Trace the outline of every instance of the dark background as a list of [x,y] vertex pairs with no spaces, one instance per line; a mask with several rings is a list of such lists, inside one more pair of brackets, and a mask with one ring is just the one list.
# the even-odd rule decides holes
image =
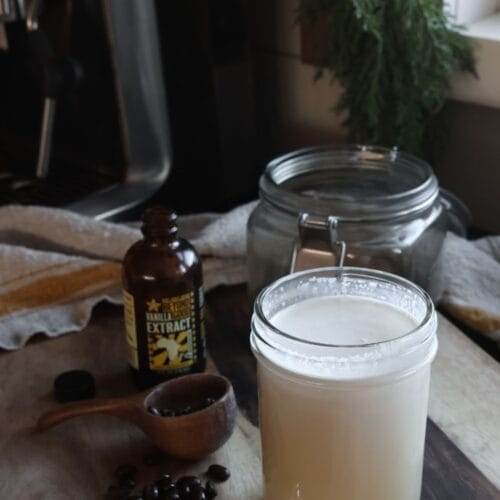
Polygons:
[[[324,117],[332,103],[328,97],[314,98],[321,84],[312,83],[313,68],[305,64],[300,48],[291,50],[291,31],[295,29],[292,0],[201,0],[159,1],[157,6],[173,153],[173,169],[164,187],[152,200],[185,212],[208,210],[222,211],[256,197],[258,178],[268,160],[277,155],[299,147],[343,140],[343,132],[334,113],[320,127],[288,108],[291,99],[302,100],[302,106],[317,106],[306,110],[313,118],[316,111]],[[79,61],[85,76],[78,87],[63,97],[58,107],[50,184],[60,183],[59,191],[37,202],[52,205],[61,205],[90,190],[102,187],[123,177],[123,159],[111,66],[100,0],[47,0],[42,23],[59,55],[69,55]],[[425,158],[434,166],[442,185],[459,195],[472,210],[475,227],[492,232],[500,232],[498,201],[500,197],[500,110],[451,100],[435,119],[433,139]],[[41,108],[40,75],[20,26],[14,23],[7,25],[12,50],[0,53],[0,171],[13,171],[18,175],[33,176]],[[290,85],[298,95],[288,96]],[[0,204],[4,201],[0,182]]]

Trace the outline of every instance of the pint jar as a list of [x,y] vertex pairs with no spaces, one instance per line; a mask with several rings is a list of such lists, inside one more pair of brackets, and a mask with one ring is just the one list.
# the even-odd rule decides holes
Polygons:
[[[430,297],[420,288],[403,278],[380,271],[355,268],[320,268],[287,275],[262,291],[256,301],[252,320],[251,345],[258,362],[259,408],[266,500],[420,500],[429,391],[430,367],[437,350],[437,319]],[[320,308],[313,310],[317,300],[353,300],[352,324],[361,322],[359,301],[367,301],[374,312],[367,319],[379,321],[379,332],[391,327],[396,332],[389,338],[352,341],[341,339],[349,324],[337,322],[334,315],[320,339],[318,329],[324,319]],[[293,325],[277,327],[276,316],[298,305],[307,308]],[[411,329],[394,327],[386,313],[396,313],[411,319]],[[307,315],[310,323],[301,325]]]

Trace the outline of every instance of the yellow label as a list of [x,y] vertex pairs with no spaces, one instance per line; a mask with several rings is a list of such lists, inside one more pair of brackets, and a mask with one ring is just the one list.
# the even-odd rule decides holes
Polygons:
[[190,292],[179,296],[163,298],[152,298],[146,302],[146,328],[148,339],[149,369],[156,371],[174,371],[191,367],[197,360],[196,330],[195,319],[195,300],[194,293]]
[[125,327],[128,350],[128,360],[130,365],[135,368],[139,369],[137,338],[135,315],[134,297],[124,289],[123,292],[124,311],[125,323]]

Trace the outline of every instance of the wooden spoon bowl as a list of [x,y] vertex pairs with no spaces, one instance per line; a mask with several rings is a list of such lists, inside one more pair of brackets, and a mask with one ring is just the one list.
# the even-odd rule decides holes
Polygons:
[[[90,400],[66,404],[43,415],[37,422],[37,430],[42,431],[71,418],[92,414],[108,414],[131,422],[141,428],[162,451],[174,457],[184,459],[199,459],[217,450],[230,438],[235,426],[237,407],[234,393],[231,383],[223,376],[212,374],[193,374],[174,379],[163,383],[148,391],[127,397]],[[147,411],[149,407],[178,409],[190,406],[194,408],[199,407],[208,397],[216,400],[209,406],[189,414],[170,417],[156,416]]]

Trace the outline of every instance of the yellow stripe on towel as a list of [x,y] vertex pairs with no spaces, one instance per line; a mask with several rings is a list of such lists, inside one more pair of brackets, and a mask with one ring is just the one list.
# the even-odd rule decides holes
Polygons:
[[55,275],[42,277],[0,295],[0,315],[11,314],[18,311],[43,307],[68,302],[80,298],[87,297],[101,290],[120,283],[121,264],[110,262],[90,266]]

